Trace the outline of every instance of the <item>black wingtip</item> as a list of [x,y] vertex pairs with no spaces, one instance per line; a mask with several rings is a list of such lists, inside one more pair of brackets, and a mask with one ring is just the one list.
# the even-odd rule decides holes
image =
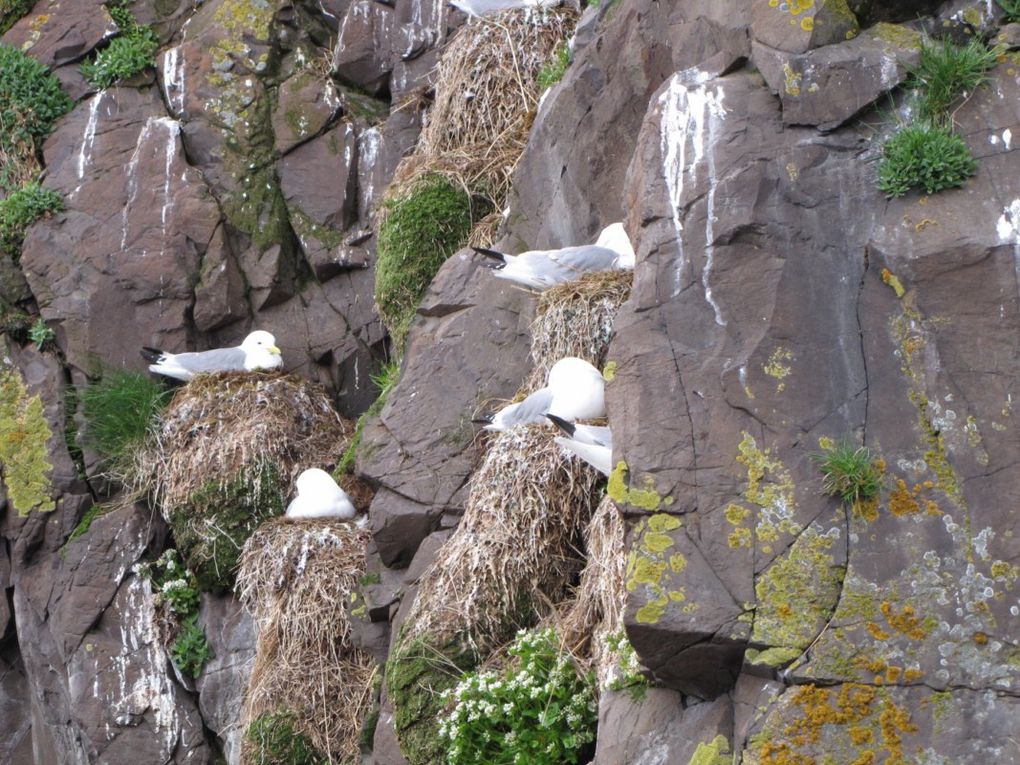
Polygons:
[[477,247],[471,247],[475,252],[495,261],[495,265],[490,266],[496,270],[504,268],[507,263],[505,254],[489,249]]
[[470,421],[474,424],[480,424],[485,425],[492,424],[493,420],[493,414],[487,414],[473,419]]
[[545,416],[547,418],[552,422],[561,430],[569,436],[573,437],[577,427],[572,423],[552,414],[546,413]]
[[158,363],[161,358],[164,354],[162,350],[149,347],[143,347],[140,351],[141,356],[146,360],[153,363]]

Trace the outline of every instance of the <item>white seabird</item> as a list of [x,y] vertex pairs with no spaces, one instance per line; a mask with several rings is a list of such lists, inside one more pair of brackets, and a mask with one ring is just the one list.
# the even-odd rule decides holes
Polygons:
[[521,8],[534,8],[539,9],[550,8],[560,4],[560,0],[451,0],[448,4],[472,16],[479,16],[500,11]]
[[140,354],[147,360],[153,362],[148,368],[152,372],[185,381],[191,380],[196,374],[226,371],[251,371],[259,369],[270,369],[280,367],[283,362],[280,350],[275,343],[275,339],[271,333],[259,330],[251,333],[244,339],[240,346],[177,354],[169,353],[156,348],[143,347]]
[[612,434],[609,426],[578,425],[567,421],[555,415],[550,414],[546,416],[568,436],[554,438],[556,443],[584,460],[597,470],[607,476],[611,473],[612,441]]
[[618,222],[606,227],[600,234],[595,244],[566,247],[554,250],[539,250],[527,251],[517,255],[510,255],[489,249],[474,247],[475,251],[491,259],[494,276],[512,281],[527,287],[542,291],[558,284],[576,279],[587,273],[617,269],[630,269],[634,267],[635,253],[622,224]]
[[589,363],[576,357],[566,357],[555,363],[549,372],[546,386],[534,392],[520,402],[509,405],[489,416],[475,421],[485,423],[485,430],[504,431],[516,425],[546,422],[546,415],[552,413],[565,420],[590,419],[605,416],[605,403],[604,396],[605,380],[599,370]]
[[356,510],[347,494],[326,471],[316,468],[310,468],[302,472],[296,480],[297,495],[289,504],[285,513],[286,517],[298,519],[317,518],[336,518],[348,521],[356,516]]

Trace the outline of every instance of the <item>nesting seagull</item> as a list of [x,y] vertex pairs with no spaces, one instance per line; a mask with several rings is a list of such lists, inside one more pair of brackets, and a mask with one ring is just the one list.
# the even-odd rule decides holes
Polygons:
[[610,428],[605,426],[578,425],[567,421],[555,415],[549,414],[545,415],[568,437],[558,437],[554,439],[557,444],[578,456],[600,472],[607,476],[611,473],[612,435]]
[[546,422],[546,414],[551,413],[565,420],[588,419],[605,416],[604,386],[605,380],[599,370],[589,363],[576,357],[566,357],[555,363],[549,372],[546,386],[534,392],[520,402],[509,405],[490,415],[474,421],[485,424],[486,430],[503,432],[516,425]]
[[536,8],[540,9],[553,7],[559,4],[561,0],[450,0],[450,5],[472,16],[480,16],[499,11],[520,8]]
[[152,372],[185,381],[191,380],[196,374],[226,371],[250,371],[260,369],[270,369],[280,367],[283,362],[280,350],[275,344],[275,339],[271,333],[259,330],[249,334],[239,346],[198,352],[175,354],[144,346],[140,354],[147,360],[153,363],[148,368]]
[[587,273],[608,270],[634,268],[635,254],[622,223],[618,222],[604,228],[595,244],[566,247],[554,250],[541,250],[527,251],[518,255],[510,255],[489,249],[474,247],[474,251],[491,259],[494,276],[542,291],[558,284],[576,279]]
[[317,468],[311,468],[302,472],[296,480],[297,494],[288,506],[285,513],[286,517],[296,519],[319,518],[334,518],[349,520],[355,517],[356,511],[349,497],[327,472]]

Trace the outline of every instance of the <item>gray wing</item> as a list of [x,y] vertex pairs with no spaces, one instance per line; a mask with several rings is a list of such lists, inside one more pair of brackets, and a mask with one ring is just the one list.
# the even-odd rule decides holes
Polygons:
[[604,247],[593,245],[583,245],[581,246],[567,247],[550,253],[550,258],[563,267],[579,272],[587,272],[609,270],[613,268],[618,255],[614,250]]
[[575,425],[574,440],[579,442],[593,445],[604,446],[612,449],[612,435],[610,427],[606,426]]
[[174,364],[194,374],[207,372],[244,370],[246,354],[239,346],[230,348],[214,349],[206,351],[174,354],[168,362]]
[[553,397],[552,391],[548,388],[542,388],[526,397],[523,401],[506,408],[499,413],[504,428],[509,428],[521,424],[542,423],[546,422],[545,415],[552,403]]

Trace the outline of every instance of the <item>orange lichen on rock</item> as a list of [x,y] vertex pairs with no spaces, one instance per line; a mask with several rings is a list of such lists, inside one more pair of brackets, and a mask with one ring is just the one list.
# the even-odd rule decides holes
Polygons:
[[915,640],[923,640],[927,635],[929,631],[915,614],[913,607],[905,604],[900,614],[896,612],[892,604],[884,600],[880,605],[880,609],[887,623],[897,632]]

